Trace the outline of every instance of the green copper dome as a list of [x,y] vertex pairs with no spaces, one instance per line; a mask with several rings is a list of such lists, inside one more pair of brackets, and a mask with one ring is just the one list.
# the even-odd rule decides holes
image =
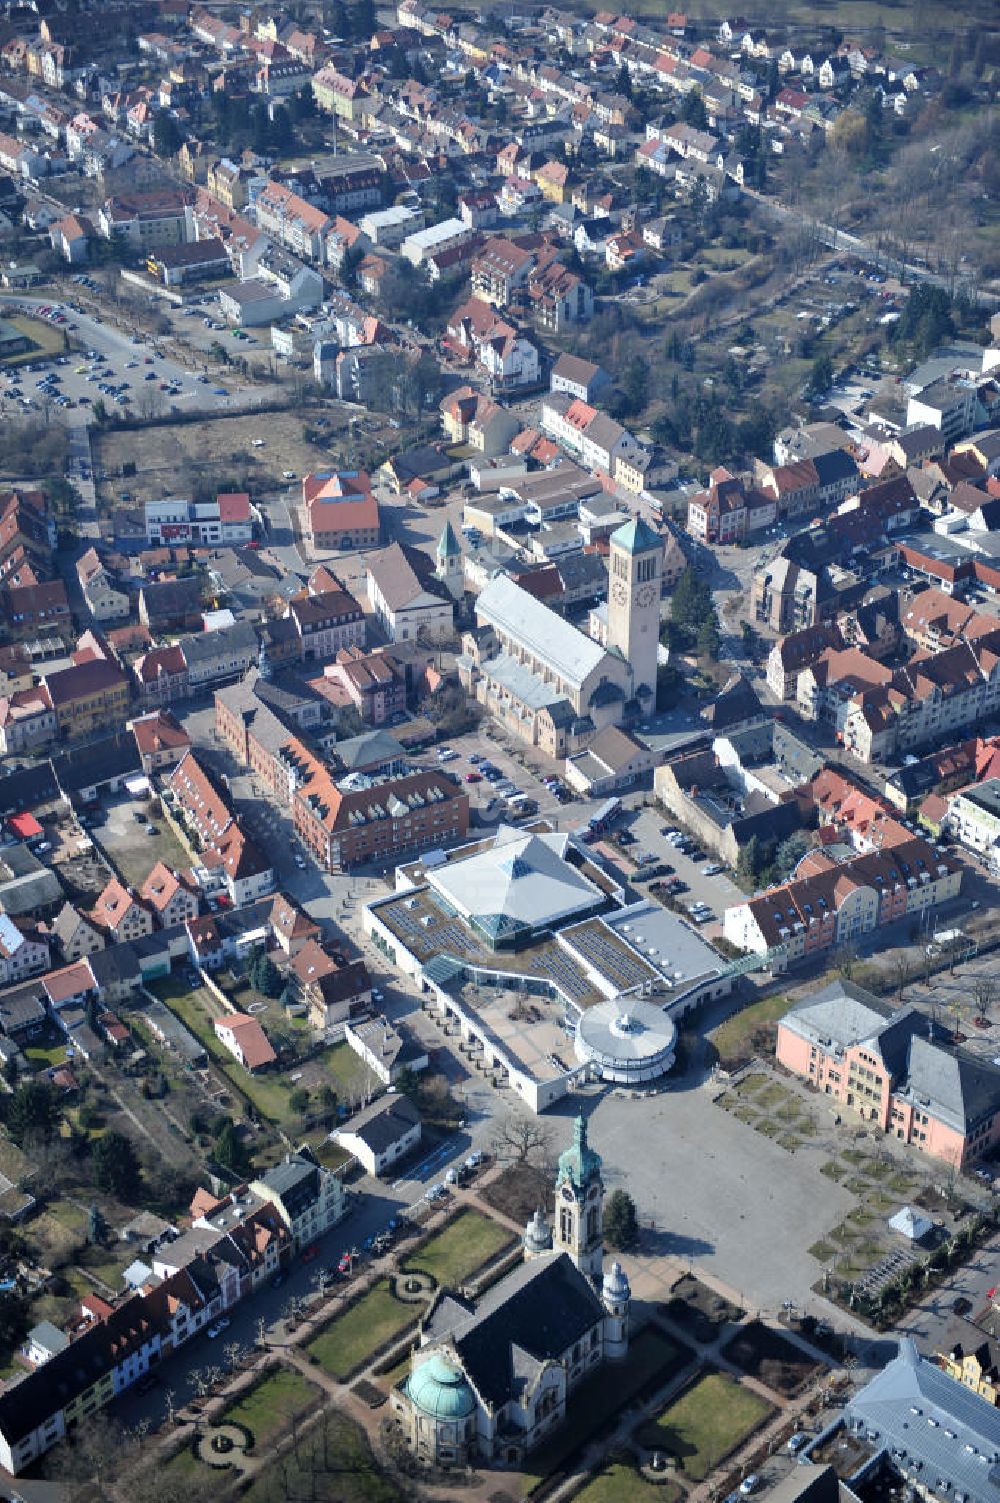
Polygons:
[[600,1156],[590,1148],[587,1139],[587,1125],[585,1119],[581,1113],[574,1121],[574,1142],[560,1155],[557,1183],[561,1184],[568,1180],[578,1189],[584,1187],[600,1175],[602,1162]]
[[461,1370],[438,1352],[415,1368],[407,1381],[406,1390],[413,1403],[424,1413],[436,1419],[457,1420],[469,1416],[476,1407],[474,1395]]

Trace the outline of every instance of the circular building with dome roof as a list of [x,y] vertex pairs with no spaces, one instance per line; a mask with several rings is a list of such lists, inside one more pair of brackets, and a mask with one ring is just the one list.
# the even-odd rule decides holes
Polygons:
[[445,1463],[464,1462],[474,1437],[476,1401],[473,1390],[459,1367],[438,1350],[414,1368],[403,1387],[411,1402],[413,1431],[410,1440],[415,1451],[428,1461]]
[[578,1059],[593,1066],[602,1079],[628,1086],[640,1086],[668,1072],[675,1062],[677,1031],[676,1025],[664,1011],[651,1003],[634,998],[603,1002],[585,1011],[578,1022],[574,1048]]

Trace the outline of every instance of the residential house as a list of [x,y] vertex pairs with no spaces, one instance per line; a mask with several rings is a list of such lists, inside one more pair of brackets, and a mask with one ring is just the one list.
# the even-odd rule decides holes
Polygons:
[[367,1173],[377,1177],[394,1170],[400,1161],[417,1148],[421,1140],[422,1124],[418,1109],[406,1095],[382,1096],[335,1131],[335,1141],[358,1160]]
[[140,900],[155,916],[161,928],[170,928],[181,925],[197,916],[200,904],[196,889],[182,874],[172,869],[164,861],[158,861],[149,874],[140,891]]
[[106,884],[89,915],[91,922],[109,935],[116,945],[151,934],[153,927],[153,916],[148,906],[116,877]]
[[251,1075],[276,1063],[277,1056],[260,1023],[254,1018],[235,1012],[214,1020],[213,1025],[216,1036],[223,1045]]
[[55,713],[59,735],[66,740],[88,735],[105,726],[124,723],[130,694],[128,680],[115,663],[107,659],[97,658],[68,667],[44,673],[41,679]]
[[299,1250],[324,1236],[326,1232],[342,1218],[346,1210],[346,1194],[337,1175],[319,1166],[304,1151],[294,1154],[287,1154],[282,1162],[251,1182],[250,1188],[253,1193],[276,1208],[291,1234],[294,1247]]
[[349,1020],[365,1016],[371,1008],[371,979],[363,959],[349,959],[342,951],[327,948],[316,939],[311,939],[302,946],[292,960],[291,969],[297,980],[301,996],[308,1005],[311,1026],[318,1031],[325,1031],[339,1027]]
[[94,619],[100,623],[127,619],[131,610],[131,601],[127,592],[117,587],[117,582],[95,548],[89,548],[76,563],[76,571],[86,605]]

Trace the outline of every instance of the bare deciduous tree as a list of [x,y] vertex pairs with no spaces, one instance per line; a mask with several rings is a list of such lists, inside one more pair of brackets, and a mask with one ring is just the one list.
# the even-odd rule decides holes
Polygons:
[[547,1126],[537,1119],[523,1114],[512,1112],[501,1121],[494,1136],[493,1146],[497,1159],[521,1165],[544,1153],[549,1143],[549,1131]]

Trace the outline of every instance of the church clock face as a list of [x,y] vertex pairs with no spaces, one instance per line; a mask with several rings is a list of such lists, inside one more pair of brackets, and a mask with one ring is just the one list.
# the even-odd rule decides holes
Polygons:
[[563,1199],[570,1202],[574,1200],[574,1196],[572,1191],[569,1186],[564,1186],[561,1193]]
[[654,599],[654,591],[651,586],[645,585],[638,590],[635,598],[637,606],[641,608],[646,608],[651,605]]
[[611,597],[614,602],[619,605],[624,605],[628,597],[627,587],[622,581],[618,580],[612,586],[611,593]]

